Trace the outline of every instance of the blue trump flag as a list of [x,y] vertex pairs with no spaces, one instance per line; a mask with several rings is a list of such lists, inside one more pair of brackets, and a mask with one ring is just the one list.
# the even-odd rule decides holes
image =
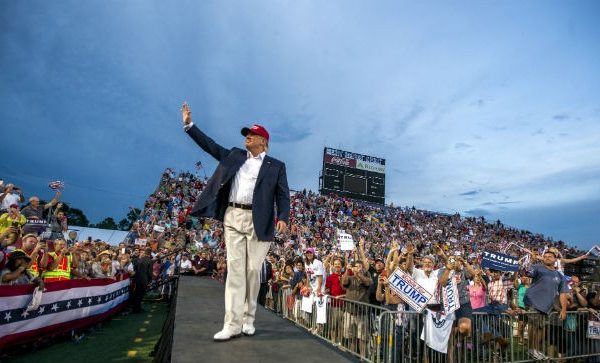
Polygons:
[[519,270],[519,261],[517,257],[512,256],[494,252],[484,251],[483,256],[481,263],[481,267],[501,271],[511,271],[515,272]]

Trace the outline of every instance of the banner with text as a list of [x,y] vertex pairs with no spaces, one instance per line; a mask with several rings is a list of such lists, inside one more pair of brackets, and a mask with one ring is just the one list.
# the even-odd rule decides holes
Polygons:
[[411,275],[397,268],[388,278],[389,285],[392,290],[416,311],[421,312],[432,298],[431,294],[414,280]]
[[460,307],[458,290],[455,278],[454,272],[451,272],[450,276],[447,283],[442,289],[443,302],[444,310],[447,314],[449,314],[455,311]]
[[338,232],[338,238],[339,246],[340,250],[345,251],[355,250],[355,244],[351,235],[347,233],[342,232]]
[[481,267],[501,271],[511,271],[515,272],[519,270],[519,261],[517,257],[512,256],[499,253],[496,252],[484,251],[482,256]]

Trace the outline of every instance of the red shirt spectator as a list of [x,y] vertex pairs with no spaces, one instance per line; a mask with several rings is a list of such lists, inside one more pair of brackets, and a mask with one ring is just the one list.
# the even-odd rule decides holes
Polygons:
[[342,274],[340,273],[336,273],[334,272],[327,277],[325,286],[330,296],[336,296],[345,295],[346,292],[341,283],[341,278]]
[[[333,260],[333,271],[327,278],[325,284],[325,288],[328,294],[333,297],[345,296],[346,291],[343,287],[341,282],[342,272],[342,263],[341,259],[337,258]],[[340,306],[344,303],[336,299],[332,301],[332,306],[336,307]]]

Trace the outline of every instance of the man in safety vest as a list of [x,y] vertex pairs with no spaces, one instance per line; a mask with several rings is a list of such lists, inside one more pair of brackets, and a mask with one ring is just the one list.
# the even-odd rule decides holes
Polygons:
[[35,234],[31,233],[24,236],[22,240],[22,250],[30,257],[32,262],[28,270],[33,277],[37,277],[41,274],[40,266],[46,266],[48,263],[48,253],[44,252],[45,243],[41,242]]
[[48,264],[46,269],[43,273],[44,282],[62,281],[71,279],[71,269],[77,267],[72,255],[69,252],[65,239],[56,239],[54,242],[54,252],[49,252]]

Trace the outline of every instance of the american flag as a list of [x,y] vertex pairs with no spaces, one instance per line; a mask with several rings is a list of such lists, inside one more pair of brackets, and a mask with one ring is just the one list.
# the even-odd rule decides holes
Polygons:
[[49,188],[56,190],[63,190],[65,186],[63,181],[53,181],[48,184]]
[[47,283],[39,304],[35,309],[29,310],[28,305],[32,298],[32,294],[35,285],[24,285],[4,286],[0,293],[0,348],[25,343],[49,334],[58,334],[85,327],[106,319],[121,310],[126,306],[129,294],[129,279],[126,275],[123,280],[115,281],[108,279],[96,279],[88,280],[80,279]]

